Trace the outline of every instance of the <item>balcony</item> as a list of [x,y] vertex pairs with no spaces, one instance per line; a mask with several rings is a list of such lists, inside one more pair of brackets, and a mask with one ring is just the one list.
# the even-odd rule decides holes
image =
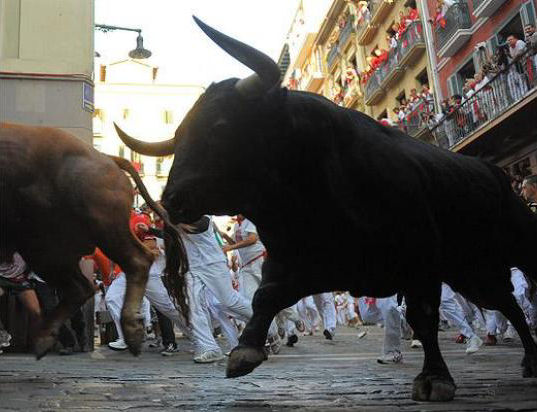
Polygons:
[[370,0],[369,5],[370,14],[367,18],[362,16],[361,20],[357,21],[357,34],[356,34],[359,45],[366,45],[370,43],[373,39],[377,30],[378,26],[371,23],[371,14],[375,12],[378,6],[379,0]]
[[400,40],[401,47],[399,53],[399,60],[398,64],[400,67],[404,67],[417,61],[419,57],[426,49],[425,41],[423,35],[423,31],[421,22],[417,21],[410,24]]
[[461,104],[453,108],[449,112],[431,131],[438,145],[454,151],[459,151],[473,142],[486,133],[494,135],[492,131],[501,129],[502,123],[512,116],[520,120],[513,120],[510,127],[505,127],[495,134],[505,138],[511,133],[521,137],[520,129],[527,123],[532,127],[535,110],[531,107],[537,104],[537,81],[535,75],[537,68],[532,56],[527,53],[508,67],[506,71],[498,74]]
[[472,25],[468,9],[468,5],[466,1],[460,1],[460,2],[453,4],[447,11],[445,15],[445,27],[438,25],[435,30],[436,40],[436,46],[439,57],[451,57],[469,40],[472,34],[471,29]]
[[489,17],[497,11],[501,5],[502,6],[507,0],[472,0],[473,4],[473,13],[476,18]]
[[320,71],[316,71],[312,73],[306,78],[305,84],[305,88],[301,90],[305,90],[313,92],[317,92],[322,84],[326,78],[326,74]]
[[434,106],[432,102],[427,102],[423,100],[420,100],[414,105],[414,109],[408,114],[405,117],[402,121],[398,123],[398,127],[403,131],[413,137],[417,138],[421,138],[427,135],[429,122],[433,119],[434,113]]
[[341,50],[345,50],[347,44],[350,38],[351,40],[352,36],[353,32],[354,34],[353,20],[352,16],[348,16],[347,19],[345,26],[344,26],[339,35],[339,40],[338,44]]
[[399,41],[397,49],[391,52],[387,61],[375,71],[374,75],[369,80],[366,85],[365,101],[367,105],[374,105],[383,94],[383,90],[380,90],[380,94],[374,92],[375,87],[382,89],[388,89],[403,76],[406,68],[411,63],[415,63],[425,50],[425,44],[421,22],[415,21],[409,25]]
[[343,96],[343,100],[344,106],[350,108],[356,103],[357,99],[363,96],[358,78],[356,78],[351,81],[344,86]]
[[376,70],[366,83],[364,93],[364,98],[365,104],[371,106],[376,104],[380,100],[384,93],[384,90],[380,86],[380,70]]
[[331,70],[334,65],[338,60],[339,54],[339,45],[334,44],[330,50],[327,55],[327,65],[329,70]]
[[395,0],[374,0],[369,2],[370,6],[371,18],[371,25],[377,25],[383,21],[388,15],[394,5]]

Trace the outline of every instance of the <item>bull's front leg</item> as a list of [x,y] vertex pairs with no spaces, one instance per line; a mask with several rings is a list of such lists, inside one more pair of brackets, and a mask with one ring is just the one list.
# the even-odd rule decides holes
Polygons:
[[417,401],[449,401],[454,398],[456,386],[442,357],[438,343],[438,332],[440,293],[440,283],[428,284],[424,283],[418,290],[406,291],[405,296],[407,307],[407,319],[416,336],[423,343],[424,355],[424,362],[422,372],[414,379],[412,398]]
[[264,347],[270,325],[277,313],[284,309],[293,305],[302,297],[297,284],[289,280],[292,276],[288,276],[283,280],[281,269],[276,264],[267,260],[263,268],[263,279],[255,294],[252,302],[253,316],[248,322],[239,340],[239,345],[231,351],[227,366],[226,376],[230,378],[242,376],[249,373],[267,359]]

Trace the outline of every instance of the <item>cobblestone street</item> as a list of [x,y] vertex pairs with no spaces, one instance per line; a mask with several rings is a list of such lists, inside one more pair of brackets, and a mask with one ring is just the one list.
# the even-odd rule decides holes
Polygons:
[[114,352],[105,347],[97,347],[95,352],[63,357],[53,354],[38,362],[30,355],[0,355],[0,409],[4,411],[41,410],[165,410],[169,409],[219,411],[284,410],[288,409],[329,410],[336,409],[378,411],[396,410],[471,411],[494,410],[537,410],[537,379],[522,379],[520,365],[522,350],[519,342],[483,348],[477,353],[468,357],[464,352],[464,346],[455,344],[453,331],[441,332],[440,337],[444,355],[458,386],[456,398],[453,402],[441,404],[413,402],[410,397],[412,379],[421,370],[422,349],[413,349],[405,342],[404,363],[393,366],[380,365],[375,361],[382,343],[382,329],[367,326],[368,336],[358,340],[355,329],[340,328],[334,341],[327,341],[321,336],[303,337],[294,348],[283,347],[282,351],[249,375],[238,379],[225,379],[225,360],[217,364],[203,365],[193,364],[186,340],[180,340],[185,353],[166,359],[155,349],[147,349],[138,359],[125,352]]

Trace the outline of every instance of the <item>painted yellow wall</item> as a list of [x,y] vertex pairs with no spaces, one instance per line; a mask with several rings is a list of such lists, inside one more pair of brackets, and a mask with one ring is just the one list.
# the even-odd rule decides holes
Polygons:
[[[417,88],[419,93],[419,83],[415,78],[423,69],[428,68],[428,61],[425,50],[416,61],[411,61],[405,72],[396,83],[392,84],[380,101],[376,105],[368,107],[367,111],[372,117],[376,118],[385,110],[387,110],[389,117],[393,118],[393,110],[398,104],[395,98],[404,90],[407,97],[409,96],[411,88]],[[401,0],[394,0],[393,6],[390,12],[381,22],[371,42],[365,46],[361,46],[363,51],[362,55],[362,67],[366,67],[365,57],[371,55],[371,51],[378,45],[380,48],[388,50],[389,46],[386,39],[387,33],[394,21],[399,21],[399,11],[406,11],[405,1]],[[432,91],[432,83],[429,69],[428,69],[429,81],[429,85]]]
[[94,8],[94,0],[5,0],[0,3],[0,71],[60,74],[83,74],[91,78],[93,68]]

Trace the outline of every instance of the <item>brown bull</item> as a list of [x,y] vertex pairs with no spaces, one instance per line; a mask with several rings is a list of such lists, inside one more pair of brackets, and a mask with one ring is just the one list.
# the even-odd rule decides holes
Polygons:
[[175,229],[170,225],[166,212],[152,201],[140,178],[130,163],[124,159],[104,155],[68,133],[57,129],[0,123],[0,261],[9,261],[14,251],[18,251],[32,269],[48,283],[62,292],[63,299],[49,318],[44,320],[35,337],[35,351],[38,358],[43,357],[54,344],[60,325],[94,293],[92,286],[81,272],[79,262],[82,256],[92,253],[97,246],[123,269],[127,277],[127,289],[122,314],[122,326],[129,349],[134,354],[140,353],[143,331],[137,312],[144,292],[149,269],[153,259],[152,255],[133,234],[128,226],[133,199],[133,189],[129,180],[121,169],[126,170],[135,181],[143,197],[164,221],[167,258],[166,272],[169,288],[176,303],[184,314],[188,313],[185,298],[184,274],[187,269],[187,262],[182,244]]

